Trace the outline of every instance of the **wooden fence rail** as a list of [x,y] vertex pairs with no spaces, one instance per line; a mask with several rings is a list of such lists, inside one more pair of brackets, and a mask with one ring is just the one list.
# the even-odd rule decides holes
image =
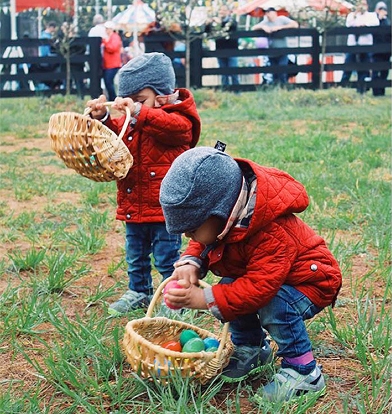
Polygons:
[[[391,53],[391,27],[350,28],[340,27],[327,31],[325,54],[323,62],[324,70],[321,74],[321,35],[314,29],[289,29],[269,35],[261,31],[238,31],[231,36],[240,40],[240,49],[212,50],[205,47],[202,39],[196,38],[190,45],[191,86],[195,88],[211,87],[220,89],[221,85],[220,79],[221,75],[238,74],[240,78],[240,85],[231,85],[229,89],[235,91],[249,91],[256,90],[263,86],[267,74],[286,72],[291,74],[290,83],[292,87],[318,89],[321,84],[323,88],[339,85],[343,71],[382,70],[387,71],[391,70],[391,61],[344,64],[345,53]],[[63,56],[45,57],[38,57],[38,47],[47,44],[47,40],[33,39],[21,39],[19,40],[2,40],[0,48],[0,97],[47,95],[66,92],[59,86],[46,88],[41,86],[54,81],[64,84],[66,73],[64,69],[64,60]],[[83,79],[86,95],[97,96],[101,93],[101,66],[100,43],[98,38],[79,38],[75,41],[80,42],[87,46],[87,52],[83,55],[75,55],[70,58],[75,67],[79,63],[84,65],[84,70],[73,70],[73,78]],[[267,65],[268,55],[274,50],[254,47],[257,38],[286,36],[290,47],[279,49],[279,52],[295,57],[296,64],[285,67]],[[156,32],[144,37],[146,51],[162,51],[172,58],[185,58],[185,52],[174,51],[174,39],[169,35]],[[382,39],[382,42],[369,46],[347,46],[347,36],[351,33],[357,35],[369,33]],[[230,68],[219,68],[216,58],[238,56],[238,67]],[[390,76],[388,79],[368,80],[365,88],[377,87],[388,88],[392,86]],[[184,86],[185,68],[175,66],[178,86]],[[48,64],[56,66],[56,71],[31,70]],[[348,87],[359,87],[354,76]],[[78,92],[75,86],[71,93]]]

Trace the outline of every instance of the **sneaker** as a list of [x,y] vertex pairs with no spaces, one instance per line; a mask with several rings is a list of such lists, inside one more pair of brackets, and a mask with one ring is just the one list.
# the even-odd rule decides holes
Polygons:
[[266,339],[263,346],[237,346],[231,358],[227,367],[223,371],[221,378],[226,382],[238,382],[243,380],[250,376],[260,372],[266,367],[264,366],[272,361],[272,352],[269,343]]
[[109,315],[114,316],[120,316],[134,310],[141,308],[147,308],[152,300],[152,295],[148,295],[142,292],[137,292],[132,290],[128,290],[119,300],[109,306],[108,311]]
[[262,388],[262,392],[261,399],[273,402],[283,402],[310,392],[324,394],[326,387],[324,377],[321,371],[321,366],[317,366],[309,375],[302,375],[290,368],[281,368],[274,376],[274,380]]

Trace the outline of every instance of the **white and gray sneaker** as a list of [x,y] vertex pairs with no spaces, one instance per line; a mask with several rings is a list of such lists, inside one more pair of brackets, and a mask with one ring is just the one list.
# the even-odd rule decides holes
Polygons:
[[109,315],[114,316],[121,316],[133,310],[141,308],[147,308],[152,300],[152,295],[148,295],[142,292],[137,292],[129,289],[120,299],[109,306],[108,311]]
[[284,402],[296,397],[299,397],[310,392],[320,394],[319,397],[325,393],[326,387],[324,377],[321,371],[321,366],[317,366],[309,375],[303,375],[290,368],[282,368],[274,375],[273,380],[261,389],[261,399],[267,400],[273,402]]

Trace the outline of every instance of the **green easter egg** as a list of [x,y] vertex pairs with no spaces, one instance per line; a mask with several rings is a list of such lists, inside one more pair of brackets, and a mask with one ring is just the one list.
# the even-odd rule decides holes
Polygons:
[[183,352],[197,352],[204,351],[205,349],[204,343],[202,339],[199,337],[195,337],[190,339],[184,344],[182,351]]
[[194,331],[192,330],[183,330],[180,335],[180,342],[183,347],[190,339],[194,338],[198,338],[200,339],[199,335]]
[[216,347],[212,346],[208,348],[207,347],[206,352],[215,352],[219,349]]

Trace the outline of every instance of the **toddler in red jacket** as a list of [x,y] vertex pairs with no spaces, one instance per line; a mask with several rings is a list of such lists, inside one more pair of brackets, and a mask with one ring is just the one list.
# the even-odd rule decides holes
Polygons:
[[[175,264],[174,274],[184,289],[169,289],[164,298],[173,306],[195,309],[209,309],[215,317],[224,322],[230,321],[230,332],[236,351],[222,374],[223,379],[230,382],[240,381],[261,370],[273,358],[266,331],[278,346],[277,355],[282,358],[281,369],[275,375],[271,382],[262,388],[262,398],[272,401],[284,401],[308,392],[324,393],[325,387],[324,377],[313,356],[311,344],[304,321],[314,316],[327,306],[334,304],[341,285],[342,277],[338,264],[322,238],[318,235],[296,215],[308,207],[308,197],[303,185],[285,172],[277,169],[264,167],[246,159],[235,159],[215,148],[199,147],[185,152],[175,160],[162,182],[160,193],[160,200],[166,221],[167,230],[171,234],[185,233],[191,240],[185,252]],[[221,282],[204,290],[197,283],[209,270],[221,278]]]
[[[151,253],[154,259],[154,266],[165,279],[173,273],[173,265],[178,259],[181,246],[181,235],[169,234],[166,229],[162,209],[159,203],[159,193],[161,182],[172,163],[180,154],[196,145],[200,134],[200,120],[194,99],[190,91],[186,89],[175,89],[175,74],[170,58],[164,54],[155,52],[143,54],[130,60],[119,72],[119,91],[112,107],[123,113],[128,106],[133,119],[123,139],[134,159],[134,163],[126,177],[117,182],[117,211],[116,218],[125,222],[126,240],[125,247],[129,281],[128,289],[120,299],[108,307],[109,315],[119,316],[135,309],[148,306],[153,295]],[[103,95],[86,103],[92,110],[91,115],[119,135],[125,120],[125,115],[112,119],[104,104],[107,98]]]

